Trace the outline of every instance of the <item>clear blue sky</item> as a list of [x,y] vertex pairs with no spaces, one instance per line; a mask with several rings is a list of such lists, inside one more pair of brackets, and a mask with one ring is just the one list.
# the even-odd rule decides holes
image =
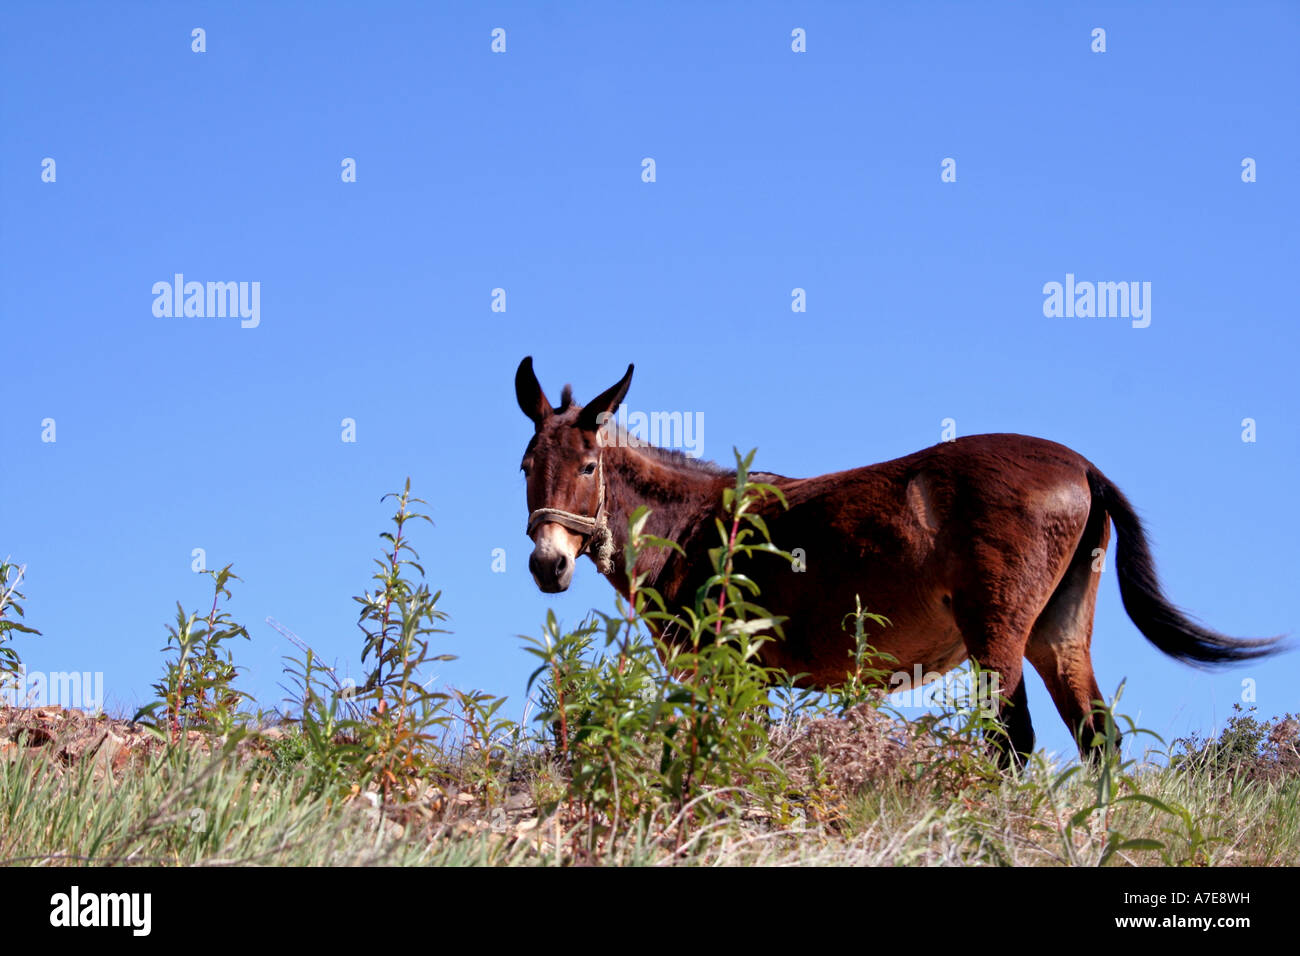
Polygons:
[[[1219,630],[1244,636],[1298,631],[1296,303],[1300,13],[1293,4],[376,4],[7,4],[0,16],[0,307],[5,406],[0,422],[0,551],[27,565],[27,619],[45,635],[17,643],[30,669],[104,671],[110,711],[147,700],[175,603],[206,608],[209,582],[190,571],[192,548],[241,575],[230,610],[254,635],[237,649],[247,691],[275,703],[287,644],[263,620],[271,615],[354,674],[361,644],[352,597],[366,587],[390,509],[378,501],[410,475],[437,523],[416,538],[454,629],[440,681],[509,695],[517,716],[531,662],[516,634],[536,633],[548,606],[573,624],[591,607],[612,607],[612,591],[585,559],[570,593],[542,596],[530,580],[520,456],[532,429],[514,405],[512,372],[528,353],[553,398],[567,381],[585,401],[636,362],[630,407],[704,413],[706,458],[758,446],[760,468],[803,476],[886,460],[937,442],[945,417],[963,434],[1008,430],[1056,439],[1092,459],[1142,510],[1170,596]],[[1111,576],[1103,582],[1093,651],[1107,693],[1127,677],[1126,710],[1166,736],[1213,729],[1253,677],[1263,714],[1300,709],[1300,653],[1212,676],[1160,656],[1126,619]],[[1045,318],[1043,286],[1070,273],[1082,280],[1151,282],[1152,324],[1139,330],[1122,318]],[[152,286],[181,272],[191,281],[260,281],[260,326],[228,318],[156,318]],[[1035,676],[1028,687],[1040,744],[1068,750],[1070,739]],[[807,289],[807,313],[790,311],[793,288]],[[357,420],[357,442],[340,441],[342,418]],[[807,53],[791,52],[792,29],[807,30]],[[507,53],[490,52],[495,27],[506,29]],[[191,52],[192,28],[206,30],[206,53]],[[341,182],[343,158],[356,159],[357,182]],[[1242,183],[1243,158],[1256,160],[1258,182]],[[939,180],[946,157],[957,160],[957,182]],[[491,572],[496,547],[507,549],[507,573]],[[642,158],[656,160],[657,182],[642,182]],[[1256,420],[1257,442],[1242,442],[1242,419]],[[507,290],[507,312],[490,310],[496,287]],[[1106,53],[1091,52],[1095,27],[1106,29]],[[44,158],[56,160],[56,182],[41,181]],[[55,419],[57,442],[41,442],[45,418]]]

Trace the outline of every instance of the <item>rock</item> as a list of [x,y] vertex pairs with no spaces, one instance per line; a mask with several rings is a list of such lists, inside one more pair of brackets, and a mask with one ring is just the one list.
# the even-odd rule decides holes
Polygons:
[[79,735],[66,742],[59,753],[67,763],[76,763],[88,754],[92,754],[99,748],[110,732],[106,727],[97,733]]
[[96,767],[109,773],[122,770],[130,760],[130,752],[125,745],[126,741],[108,729],[94,751],[94,760]]
[[22,742],[31,747],[43,746],[53,741],[54,737],[50,731],[42,726],[31,724],[11,725],[8,733],[13,740]]

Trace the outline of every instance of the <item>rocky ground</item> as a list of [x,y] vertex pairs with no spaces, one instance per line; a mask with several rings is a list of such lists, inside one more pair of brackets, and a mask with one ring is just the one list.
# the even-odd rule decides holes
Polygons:
[[99,773],[121,773],[134,761],[162,748],[162,743],[144,727],[129,721],[89,715],[81,711],[57,706],[22,708],[0,705],[0,760],[11,757],[24,748],[37,749],[68,767],[85,759],[92,759]]

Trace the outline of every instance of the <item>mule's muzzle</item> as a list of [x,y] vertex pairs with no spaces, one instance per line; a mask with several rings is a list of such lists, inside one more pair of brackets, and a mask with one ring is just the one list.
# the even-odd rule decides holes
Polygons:
[[575,556],[556,546],[550,537],[543,537],[536,545],[529,559],[529,569],[539,589],[546,593],[559,593],[567,590],[572,580],[575,567]]

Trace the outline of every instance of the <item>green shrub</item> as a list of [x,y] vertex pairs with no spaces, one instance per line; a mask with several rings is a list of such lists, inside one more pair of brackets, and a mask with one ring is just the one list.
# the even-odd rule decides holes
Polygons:
[[11,645],[12,635],[16,633],[39,635],[39,631],[18,620],[24,617],[24,610],[20,602],[25,596],[17,590],[24,576],[25,567],[12,565],[7,559],[0,562],[0,691],[5,690],[11,676],[15,678],[21,673],[22,664],[18,653]]
[[249,695],[232,687],[238,672],[226,642],[235,637],[250,638],[247,629],[232,620],[227,611],[220,609],[220,600],[232,596],[227,583],[239,579],[228,565],[218,571],[204,570],[214,581],[214,593],[211,608],[206,618],[200,618],[198,612],[186,614],[178,601],[176,626],[168,628],[168,643],[162,650],[176,655],[166,663],[165,676],[152,688],[159,697],[139,710],[134,718],[160,730],[164,727],[174,741],[185,731],[192,729],[228,733],[251,717],[241,709]]
[[758,586],[737,568],[737,560],[765,553],[789,560],[772,542],[757,506],[767,498],[785,501],[776,487],[748,480],[753,454],[737,459],[736,485],[723,493],[723,519],[717,520],[718,545],[709,552],[713,572],[694,598],[693,608],[670,609],[637,569],[638,558],[650,548],[680,549],[677,544],[644,532],[649,512],[643,507],[630,516],[625,562],[630,595],[616,598],[617,615],[600,614],[563,635],[552,613],[548,615],[542,639],[529,640],[528,650],[542,661],[528,684],[539,682],[540,722],[550,729],[569,776],[568,813],[583,823],[575,851],[597,857],[634,835],[681,850],[702,826],[753,801],[770,806],[780,803],[782,773],[768,756],[770,691],[778,673],[760,663],[759,650],[765,642],[779,637],[780,621],[757,604]]
[[1243,708],[1240,703],[1234,703],[1233,714],[1227,721],[1218,738],[1204,738],[1194,735],[1176,740],[1170,763],[1174,768],[1207,772],[1254,781],[1267,781],[1285,779],[1300,779],[1300,718],[1290,713],[1268,721],[1259,721],[1255,716],[1256,707]]

